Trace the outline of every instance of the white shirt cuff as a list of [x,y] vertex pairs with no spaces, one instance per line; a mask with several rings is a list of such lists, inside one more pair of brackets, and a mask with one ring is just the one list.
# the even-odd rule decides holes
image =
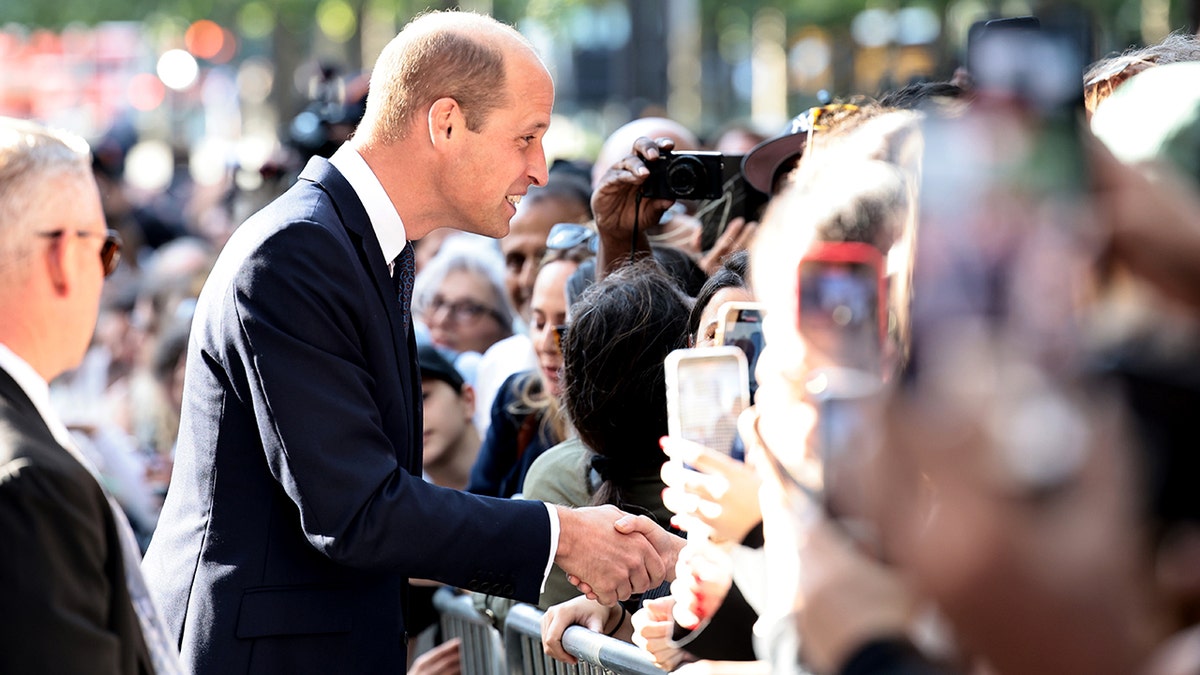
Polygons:
[[561,528],[559,518],[556,507],[549,503],[544,503],[549,513],[550,531],[550,542],[549,557],[544,572],[540,591],[544,593],[546,582],[553,567],[556,556],[559,542]]

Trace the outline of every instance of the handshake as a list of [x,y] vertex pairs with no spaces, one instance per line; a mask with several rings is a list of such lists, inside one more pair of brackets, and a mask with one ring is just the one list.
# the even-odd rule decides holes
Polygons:
[[679,551],[687,542],[659,527],[651,518],[628,514],[611,505],[577,508],[557,507],[561,529],[555,563],[568,573],[571,583],[589,598],[610,606],[633,595],[656,587],[673,574]]

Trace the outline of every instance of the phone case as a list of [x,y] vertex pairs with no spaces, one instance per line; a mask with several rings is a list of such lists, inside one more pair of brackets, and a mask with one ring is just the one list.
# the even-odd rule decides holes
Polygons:
[[733,345],[675,350],[668,355],[664,363],[668,413],[668,430],[671,435],[696,442],[722,453],[730,454],[737,434],[737,418],[749,404],[749,384],[747,360],[741,349]]

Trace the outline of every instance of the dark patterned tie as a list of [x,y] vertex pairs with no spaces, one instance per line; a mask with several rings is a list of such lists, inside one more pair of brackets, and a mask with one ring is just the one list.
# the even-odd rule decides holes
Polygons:
[[406,335],[411,322],[411,300],[415,273],[414,252],[412,243],[408,242],[394,261],[393,278],[398,298],[402,310],[404,331]]

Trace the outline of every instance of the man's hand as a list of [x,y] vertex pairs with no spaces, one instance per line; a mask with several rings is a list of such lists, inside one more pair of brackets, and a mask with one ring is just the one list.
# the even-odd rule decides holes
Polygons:
[[[644,524],[629,532],[622,532],[614,525],[617,521],[629,515],[610,505],[574,509],[558,506],[561,531],[555,562],[572,577],[572,581],[590,598],[608,607],[632,595],[657,586],[665,579],[670,567],[651,539],[642,531]],[[661,536],[651,535],[662,543]]]
[[583,596],[579,596],[548,608],[542,618],[541,631],[543,649],[546,654],[559,661],[573,665],[577,663],[577,659],[563,649],[562,638],[567,628],[574,625],[580,625],[596,633],[609,634],[615,631],[614,623],[624,619],[624,612],[620,606],[607,607]]
[[[674,535],[660,527],[655,521],[645,516],[626,515],[614,523],[614,527],[620,534],[632,534],[639,533],[646,537],[658,552],[667,568],[665,581],[674,581],[674,575],[679,554],[686,544],[686,540]],[[594,601],[597,597],[591,586],[574,575],[569,575],[569,581],[582,593]]]
[[[599,238],[599,247],[597,265],[597,281],[629,259],[631,251],[648,254],[650,250],[646,232],[658,224],[662,215],[674,202],[668,199],[642,199],[639,210],[638,193],[650,172],[646,164],[660,158],[663,151],[671,151],[675,144],[670,138],[651,139],[643,137],[636,140],[631,153],[608,169],[595,187],[591,202]],[[637,222],[638,238],[634,242],[633,237],[635,220]]]

